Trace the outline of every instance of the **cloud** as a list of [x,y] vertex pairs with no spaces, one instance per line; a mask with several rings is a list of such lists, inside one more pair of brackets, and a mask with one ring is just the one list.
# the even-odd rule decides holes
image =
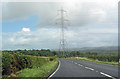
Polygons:
[[37,31],[31,32],[25,32],[21,31],[16,33],[3,33],[3,38],[1,39],[4,39],[2,45],[3,43],[3,49],[9,49],[7,48],[12,49],[17,49],[21,48],[25,49],[26,48],[30,49],[37,48],[44,48],[48,47],[49,48],[53,47],[57,47],[57,43],[55,43],[59,41],[59,37],[57,37],[61,34],[58,33],[58,30],[49,29],[45,29],[45,28],[43,29],[38,29]]
[[30,32],[30,28],[22,28],[22,31],[26,32]]
[[[93,0],[93,2],[80,0],[73,1],[75,0],[67,1],[62,0],[64,1],[63,3],[57,2],[13,2],[3,3],[2,8],[3,6],[3,12],[2,10],[3,16],[3,21],[9,21],[19,19],[26,19],[27,17],[28,16],[34,14],[38,15],[39,19],[39,25],[38,23],[37,27],[53,26],[57,26],[55,25],[56,19],[60,18],[60,13],[58,12],[57,11],[62,8],[60,7],[63,6],[63,7],[67,12],[65,13],[65,18],[70,20],[69,21],[70,26],[83,26],[95,23],[117,23],[117,7],[118,1],[116,0],[107,0],[103,1],[99,0]],[[66,16],[67,13],[68,16]]]
[[[67,26],[67,28],[65,31],[65,38],[68,48],[74,48],[87,47],[106,46],[110,46],[117,45],[118,44],[117,17],[117,7],[118,1],[116,0],[103,0],[105,1],[99,0],[91,0],[94,2],[92,2],[85,0],[79,0],[73,1],[71,0],[71,4],[70,1],[68,1],[63,3],[57,2],[13,2],[3,3],[2,8],[3,6],[2,15],[2,20],[11,22],[12,21],[28,19],[27,17],[31,15],[38,15],[39,21],[38,25],[34,27],[37,27],[37,29],[33,31],[30,31],[33,29],[27,28],[22,28],[22,31],[13,33],[3,33],[3,42],[2,40],[3,49],[30,49],[37,48],[39,49],[44,48],[59,49],[60,31],[60,26],[58,26],[60,22],[59,17],[60,19],[60,12],[59,14],[58,10],[61,9],[61,5],[67,12],[65,12],[64,17],[70,21],[66,22],[65,21],[65,26]],[[57,20],[58,25],[55,25],[55,24]],[[68,28],[67,24],[71,25]]]
[[[15,33],[3,33],[3,39],[4,39],[2,43],[3,47],[3,49],[31,49],[35,48],[40,49],[44,48],[57,49],[59,48],[60,38],[60,29],[40,28],[42,29],[35,30],[37,31],[23,32],[23,31]],[[93,30],[88,31],[84,32],[86,31],[75,30],[77,31],[73,30],[66,30],[65,33],[65,46],[68,48],[73,48],[88,47],[105,46],[112,46],[117,45],[118,41],[117,33],[113,31],[109,32],[110,31],[106,32],[105,32],[106,30],[105,29],[103,33],[94,33],[100,29],[96,29],[96,31],[92,33],[91,31]]]

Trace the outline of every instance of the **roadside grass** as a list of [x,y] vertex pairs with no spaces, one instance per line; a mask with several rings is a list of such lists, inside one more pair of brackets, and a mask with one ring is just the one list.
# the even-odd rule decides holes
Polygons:
[[20,77],[48,77],[53,70],[55,70],[55,68],[56,68],[58,63],[57,59],[53,61],[51,61],[45,64],[38,68],[34,68],[30,69],[27,68],[20,71],[19,70],[20,74],[17,76]]
[[49,57],[39,56],[26,55],[22,54],[16,54],[18,53],[11,54],[7,52],[5,52],[1,55],[3,55],[2,58],[2,79],[12,78],[13,77],[15,78],[20,77],[18,78],[22,77],[20,78],[31,77],[36,77],[34,78],[41,77],[47,77],[47,74],[48,76],[51,72],[51,71],[55,69],[55,65],[56,67],[58,62],[57,59],[57,57],[53,56]]
[[93,62],[106,64],[116,65],[120,64],[117,62],[113,62],[101,61],[92,59],[85,57],[70,57],[72,58],[81,60]]

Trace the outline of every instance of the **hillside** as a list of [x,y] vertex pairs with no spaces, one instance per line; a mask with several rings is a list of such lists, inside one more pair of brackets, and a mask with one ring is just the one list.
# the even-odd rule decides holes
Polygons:
[[74,51],[87,52],[91,52],[104,53],[118,53],[118,47],[116,46],[105,46],[101,47],[90,47],[76,48],[71,48],[70,51]]

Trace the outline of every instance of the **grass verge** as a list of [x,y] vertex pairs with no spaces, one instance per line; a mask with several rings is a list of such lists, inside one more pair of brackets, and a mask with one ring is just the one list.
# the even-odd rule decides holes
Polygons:
[[17,76],[20,77],[48,77],[48,76],[56,67],[58,63],[58,61],[56,60],[52,61],[51,61],[43,65],[39,68],[25,69],[24,69],[18,72],[20,72],[21,73]]
[[102,61],[91,59],[84,57],[70,57],[72,58],[81,60],[93,62],[106,64],[116,65],[120,64],[117,62],[112,62]]

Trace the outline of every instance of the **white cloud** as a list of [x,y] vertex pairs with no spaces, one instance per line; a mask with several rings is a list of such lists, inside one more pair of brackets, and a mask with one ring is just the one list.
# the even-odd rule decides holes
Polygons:
[[9,38],[11,42],[14,42],[15,41],[14,38]]
[[22,31],[26,32],[30,32],[30,28],[22,28]]
[[[77,48],[82,47],[100,46],[104,46],[117,45],[118,43],[118,35],[117,37],[118,32],[116,27],[117,23],[117,6],[117,0],[103,0],[105,1],[99,0],[91,0],[94,2],[90,2],[90,0],[77,0],[78,2],[73,1],[73,3],[69,1],[65,3],[62,4],[64,9],[67,10],[68,18],[65,14],[65,17],[69,19],[69,21],[68,23],[72,26],[67,28],[69,29],[65,31],[65,38],[67,42],[69,48],[72,47],[72,48],[77,47]],[[60,29],[58,28],[50,28],[55,24],[55,20],[61,17],[57,16],[56,18],[57,13],[57,9],[58,11],[61,7],[61,4],[59,3],[45,2],[47,3],[35,2],[23,2],[19,3],[15,2],[14,3],[10,2],[6,3],[3,3],[3,16],[3,21],[10,21],[8,22],[15,20],[26,19],[27,16],[35,14],[38,15],[39,19],[39,24],[35,27],[38,27],[37,31],[31,31],[30,28],[26,28],[24,27],[21,32],[11,33],[3,33],[3,49],[16,49],[20,48],[24,49],[26,48],[30,49],[37,48],[41,49],[42,48],[49,48],[53,49],[59,48],[60,33]],[[96,26],[92,28],[92,24],[96,24]],[[103,25],[100,27],[102,28],[98,28],[99,24]],[[48,27],[44,27],[44,26],[49,25]],[[111,25],[113,26],[111,29]],[[43,27],[42,28],[40,28],[39,27]],[[109,27],[107,26],[110,25]],[[73,27],[76,26],[78,27]],[[98,23],[98,27],[97,25]]]
[[[23,31],[15,33],[3,33],[3,49],[17,49],[21,48],[22,49],[26,49],[24,48],[28,49],[39,48],[37,49],[45,48],[58,49],[59,47],[60,36],[60,32],[59,30],[61,29],[40,28],[42,29],[39,29],[35,31],[31,32],[31,31],[28,33],[24,33]],[[66,48],[74,48],[78,47],[76,48],[85,47],[90,47],[95,46],[93,47],[100,46],[110,46],[117,45],[118,41],[117,33],[113,31],[114,32],[106,32],[106,30],[102,30],[105,32],[101,33],[99,29],[96,29],[96,31],[92,33],[92,30],[85,32],[86,31],[74,30],[66,30],[65,33],[65,39],[67,43],[66,43],[68,47]],[[96,32],[99,31],[100,33]]]
[[[65,3],[55,2],[57,3],[47,2],[13,2],[3,3],[2,8],[3,6],[3,12],[2,10],[3,16],[3,20],[8,21],[19,19],[25,19],[27,15],[28,16],[34,14],[38,15],[39,19],[39,23],[37,27],[41,27],[50,25],[55,25],[55,20],[57,13],[58,10],[62,8],[61,7],[62,5],[64,9],[67,10],[68,19],[71,21],[71,26],[81,26],[88,25],[94,23],[117,23],[117,16],[118,0],[103,0],[105,1],[99,0],[94,0],[90,1],[86,0],[76,0],[68,1],[63,0],[64,2]],[[58,16],[57,18],[59,18]]]

